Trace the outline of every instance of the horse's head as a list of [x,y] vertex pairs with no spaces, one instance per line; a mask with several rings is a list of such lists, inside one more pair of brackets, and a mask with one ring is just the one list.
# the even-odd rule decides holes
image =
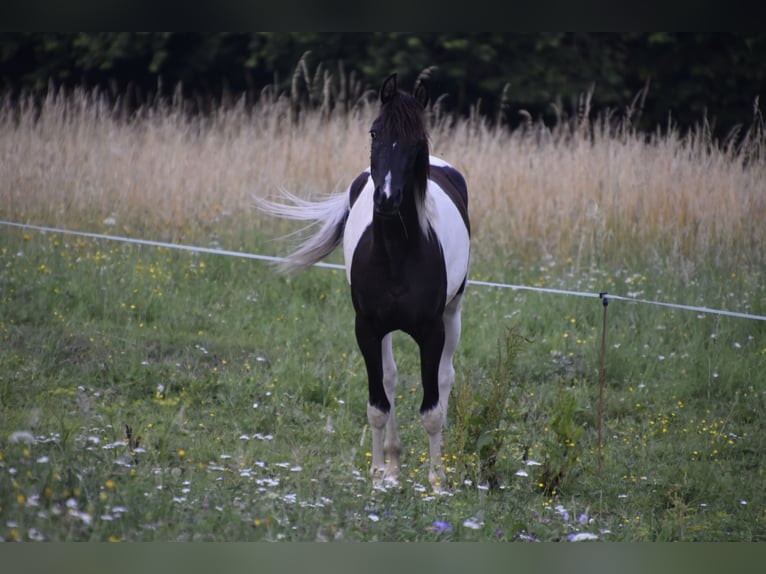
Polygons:
[[397,77],[394,73],[384,81],[380,91],[381,112],[370,128],[371,144],[371,175],[375,186],[374,195],[375,210],[379,215],[388,216],[398,214],[406,193],[424,194],[428,175],[429,151],[423,111],[428,101],[428,90],[423,80],[418,79],[413,95],[400,92],[397,87]]

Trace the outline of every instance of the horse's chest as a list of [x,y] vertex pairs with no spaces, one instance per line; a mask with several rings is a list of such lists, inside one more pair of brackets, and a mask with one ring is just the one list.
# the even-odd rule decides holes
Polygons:
[[352,298],[356,312],[370,320],[385,331],[395,330],[414,331],[420,322],[427,322],[441,316],[444,309],[446,293],[446,278],[443,261],[438,257],[429,261],[419,257],[412,257],[393,266],[384,261],[376,261],[373,257],[366,261],[356,259],[351,275],[351,286]]

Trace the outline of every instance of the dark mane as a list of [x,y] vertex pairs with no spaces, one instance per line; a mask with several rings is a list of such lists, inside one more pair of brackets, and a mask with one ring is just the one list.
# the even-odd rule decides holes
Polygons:
[[424,109],[413,96],[399,91],[398,95],[382,106],[379,118],[380,126],[386,133],[395,134],[404,141],[415,143],[423,139],[427,143],[428,135],[425,128]]
[[[384,133],[394,136],[403,143],[413,145],[417,148],[417,160],[414,168],[415,192],[420,211],[424,214],[424,206],[427,183],[430,171],[428,134],[425,126],[424,107],[415,97],[409,94],[399,91],[394,98],[382,105],[377,121],[378,128]],[[425,214],[421,223],[425,226]]]

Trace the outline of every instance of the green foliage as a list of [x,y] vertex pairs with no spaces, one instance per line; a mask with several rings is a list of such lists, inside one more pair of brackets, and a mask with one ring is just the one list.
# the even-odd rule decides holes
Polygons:
[[[597,396],[597,323],[602,307],[588,300],[469,287],[464,301],[463,336],[457,358],[458,377],[445,436],[450,495],[435,496],[427,490],[427,445],[418,416],[417,352],[398,353],[401,380],[397,404],[404,455],[402,489],[377,492],[370,484],[364,365],[353,340],[353,317],[343,274],[319,268],[287,279],[258,264],[237,259],[134,246],[3,228],[0,252],[0,472],[0,536],[7,540],[96,541],[540,540],[549,541],[591,536],[614,541],[703,540],[766,541],[764,378],[766,360],[761,323],[616,303],[610,304],[603,477],[595,475],[595,400]],[[763,275],[713,275],[704,283],[687,286],[648,266],[645,280],[669,299],[715,302],[722,284],[756,302],[764,298]],[[633,272],[590,270],[549,275],[547,284],[555,288],[596,281],[614,286]],[[232,248],[236,238],[255,252],[266,243],[228,224],[215,237]],[[473,272],[482,277],[508,259],[499,250],[497,261],[476,260]],[[540,269],[510,268],[519,283],[532,283]],[[543,484],[545,464],[553,478]]]
[[[641,107],[634,118],[636,125],[651,131],[671,121],[687,129],[706,118],[717,136],[725,136],[737,125],[751,125],[753,104],[766,83],[766,72],[761,64],[766,54],[766,35],[759,33],[411,33],[379,32],[370,33],[266,32],[238,33],[153,33],[124,32],[116,33],[0,33],[0,85],[7,91],[29,90],[42,95],[51,85],[98,87],[117,97],[125,97],[139,105],[157,95],[172,96],[180,84],[185,95],[196,104],[246,94],[251,101],[260,97],[263,89],[276,83],[281,93],[291,93],[292,72],[307,53],[313,66],[320,62],[326,70],[346,72],[350,82],[361,82],[361,91],[377,88],[381,78],[396,70],[405,85],[412,84],[421,70],[435,65],[434,95],[451,94],[441,104],[464,116],[473,108],[514,125],[523,120],[522,112],[553,121],[557,112],[568,106],[561,103],[593,90],[593,105],[599,109],[624,110],[642,92]],[[344,86],[337,86],[332,95],[345,103]],[[511,105],[503,110],[503,91]]]
[[457,477],[469,478],[494,489],[500,482],[498,459],[516,420],[521,416],[521,398],[518,384],[512,377],[513,362],[526,339],[516,330],[512,328],[507,330],[502,344],[498,344],[495,363],[488,377],[474,375],[471,371],[456,385],[450,405],[451,409],[450,418],[452,422],[447,450],[455,455]]
[[545,493],[553,495],[565,488],[566,484],[585,450],[581,442],[584,436],[585,430],[582,424],[583,409],[580,405],[573,389],[560,383],[555,402],[547,409],[551,414],[542,441],[542,453],[544,457],[538,482]]

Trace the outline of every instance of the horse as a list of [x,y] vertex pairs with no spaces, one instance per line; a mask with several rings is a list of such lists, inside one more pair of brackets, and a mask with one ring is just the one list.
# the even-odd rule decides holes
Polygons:
[[374,486],[397,486],[401,469],[401,450],[394,405],[397,369],[392,350],[392,333],[399,330],[409,335],[419,347],[423,396],[419,413],[429,444],[429,481],[435,493],[446,490],[441,440],[455,375],[453,360],[461,335],[461,307],[469,270],[470,232],[467,184],[462,174],[445,160],[430,155],[424,116],[429,97],[426,77],[420,76],[411,95],[398,89],[396,72],[384,79],[379,92],[380,110],[370,129],[370,165],[342,192],[313,202],[282,191],[286,204],[259,198],[258,207],[271,215],[316,223],[322,226],[281,263],[282,271],[298,271],[317,263],[342,243],[346,273],[355,315],[355,337],[365,363],[368,381],[367,416],[372,438],[371,474]]

